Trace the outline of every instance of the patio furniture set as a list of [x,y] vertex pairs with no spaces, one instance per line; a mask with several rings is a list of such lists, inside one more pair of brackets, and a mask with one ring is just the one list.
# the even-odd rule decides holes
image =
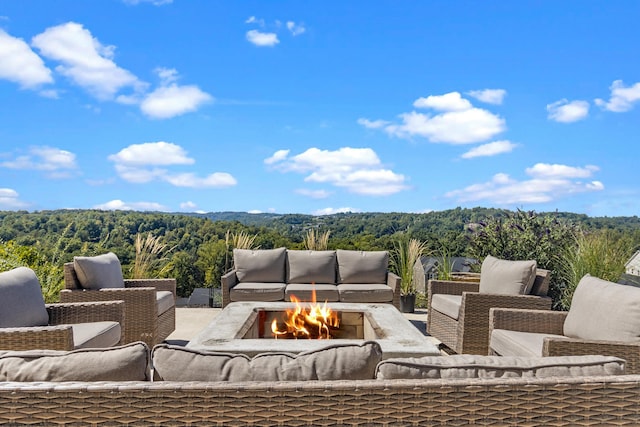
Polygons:
[[[382,340],[390,330],[406,320],[401,316],[389,325],[366,310],[395,306],[396,286],[390,296],[376,285],[389,287],[388,256],[372,252],[344,251],[237,251],[235,269],[222,280],[227,305],[217,319],[185,348],[161,343],[175,327],[175,281],[145,282],[146,286],[124,280],[115,254],[77,259],[65,266],[65,301],[84,301],[45,305],[34,273],[26,268],[0,274],[0,424],[163,425],[453,425],[640,425],[640,288],[616,284],[587,276],[579,283],[569,313],[551,311],[547,293],[549,273],[536,268],[535,262],[505,261],[487,257],[478,276],[448,283],[433,281],[429,284],[428,331],[446,344],[450,353],[470,353],[444,356],[424,337],[424,353],[389,353]],[[362,320],[358,339],[334,340],[331,345],[296,348],[284,342],[282,351],[229,348],[215,352],[222,339],[213,333],[235,318],[224,315],[244,306],[242,325],[235,335],[258,341],[265,327],[256,320],[270,317],[278,307],[292,307],[290,287],[312,294],[315,283],[323,284],[322,295],[333,295],[329,306]],[[129,325],[134,304],[144,306],[151,320],[141,320],[142,325]],[[81,314],[65,318],[57,317],[55,305]],[[90,325],[81,342],[77,324],[100,323],[100,328]],[[362,297],[359,302],[340,300],[354,297],[343,291],[355,288]],[[56,334],[61,330],[65,338],[48,341],[38,337]],[[101,302],[85,302],[93,294]],[[93,334],[95,345],[85,337]]]

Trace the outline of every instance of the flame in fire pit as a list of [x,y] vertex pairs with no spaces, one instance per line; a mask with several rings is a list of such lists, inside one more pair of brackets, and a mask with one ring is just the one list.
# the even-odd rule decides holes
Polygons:
[[279,337],[285,338],[326,339],[332,339],[331,330],[336,330],[339,326],[339,320],[338,315],[329,308],[326,301],[322,306],[317,304],[315,290],[313,290],[311,304],[302,306],[299,299],[292,295],[290,300],[295,303],[295,308],[286,310],[284,317],[284,329],[280,329],[276,318],[271,325],[271,329],[276,339]]

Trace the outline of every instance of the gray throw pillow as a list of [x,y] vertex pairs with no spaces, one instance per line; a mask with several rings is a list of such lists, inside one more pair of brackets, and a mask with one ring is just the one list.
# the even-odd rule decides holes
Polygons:
[[627,342],[640,340],[640,288],[606,281],[586,274],[580,281],[574,292],[569,311],[564,322],[564,335],[573,338],[588,340],[619,341]]
[[33,270],[25,267],[19,267],[12,270],[0,273],[0,327],[6,328],[17,327],[46,326],[50,320],[46,309],[41,287],[38,279]]
[[287,283],[295,283],[336,284],[336,270],[337,266],[336,259],[336,251],[293,250],[287,250]]
[[447,379],[456,378],[515,378],[519,377],[528,378],[624,375],[625,371],[625,360],[616,357],[595,355],[577,356],[533,357],[519,357],[472,355],[453,355],[448,357],[437,356],[430,356],[419,358],[406,358],[388,359],[380,362],[377,367],[376,374],[376,379],[436,379],[443,378]]
[[163,344],[155,346],[152,352],[152,360],[154,371],[154,380],[177,381],[228,381],[232,382],[253,381],[274,381],[345,380],[374,379],[375,367],[381,359],[382,352],[378,343],[371,341],[359,345],[353,344],[331,345],[325,348],[296,355],[285,353],[263,353],[251,358],[241,354],[235,354],[200,351],[183,347]]
[[113,252],[89,257],[79,256],[74,257],[74,268],[79,281],[83,289],[124,288],[124,282],[121,265],[119,259]]
[[122,346],[103,349],[94,348],[69,351],[39,350],[17,351],[9,351],[0,355],[0,381],[38,382],[43,381],[144,381],[149,379],[149,350],[146,344],[142,342],[136,342]]
[[234,267],[236,271],[236,276],[239,282],[274,283],[285,283],[285,269],[286,248],[252,250],[244,249],[233,249]]
[[479,291],[481,293],[488,293],[514,295],[524,295],[529,294],[535,281],[537,264],[535,260],[517,261],[502,260],[488,255],[483,262],[481,268]]
[[366,251],[344,250],[336,250],[338,266],[338,282],[342,284],[382,284],[386,283],[389,255],[387,251]]

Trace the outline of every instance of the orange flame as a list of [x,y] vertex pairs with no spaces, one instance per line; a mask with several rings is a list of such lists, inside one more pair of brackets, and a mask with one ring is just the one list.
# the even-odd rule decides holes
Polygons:
[[271,325],[271,329],[276,339],[279,337],[289,338],[326,339],[332,338],[330,331],[339,327],[339,319],[337,313],[333,312],[327,305],[327,300],[322,306],[316,303],[316,294],[314,289],[312,293],[312,299],[311,304],[303,307],[298,298],[292,295],[290,301],[295,303],[294,309],[287,309],[284,316],[284,329],[279,329],[277,319],[274,319]]

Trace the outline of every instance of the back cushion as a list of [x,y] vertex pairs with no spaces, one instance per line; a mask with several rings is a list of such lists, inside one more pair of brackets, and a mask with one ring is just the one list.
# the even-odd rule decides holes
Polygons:
[[285,283],[285,270],[286,248],[258,250],[238,249],[233,249],[234,265],[238,282],[254,282],[281,283]]
[[9,271],[0,273],[0,327],[17,327],[44,326],[48,324],[49,319],[38,278],[32,269],[24,267],[20,267]]
[[335,251],[290,250],[287,250],[287,283],[296,283],[301,284],[305,283],[326,284],[336,284],[336,272],[337,264]]
[[81,285],[85,289],[120,288],[124,288],[124,282],[121,265],[117,256],[110,251],[109,253],[90,257],[78,256],[74,257],[74,269]]
[[387,251],[365,251],[343,250],[336,250],[338,266],[338,282],[346,284],[381,284],[386,283],[386,279],[389,259],[389,255]]
[[518,377],[529,378],[568,376],[592,376],[623,375],[625,371],[625,360],[616,357],[592,355],[582,356],[529,357],[488,356],[478,355],[454,355],[446,357],[436,356],[431,356],[419,358],[408,358],[388,359],[380,362],[377,367],[376,374],[376,379],[415,379],[464,378],[514,378]]
[[142,342],[135,342],[124,346],[101,349],[94,348],[69,351],[39,350],[19,351],[11,351],[0,354],[0,381],[22,381],[26,382],[41,381],[143,381],[149,379],[149,350],[146,344]]
[[535,280],[536,274],[536,260],[516,261],[501,260],[492,256],[487,256],[482,263],[479,288],[479,293],[488,293],[514,295],[522,295],[529,294]]
[[569,337],[590,340],[621,341],[638,341],[640,337],[640,288],[618,284],[587,275],[585,275],[581,280],[575,290],[569,311],[564,324],[564,335]]
[[295,381],[318,380],[348,380],[373,379],[376,366],[381,359],[382,353],[378,343],[371,341],[358,345],[352,344],[332,345],[325,348],[296,355],[285,353],[264,353],[251,358],[245,355],[200,351],[179,346],[161,344],[154,347],[152,354],[154,373],[154,379],[169,381],[228,381],[232,382],[251,381]]

